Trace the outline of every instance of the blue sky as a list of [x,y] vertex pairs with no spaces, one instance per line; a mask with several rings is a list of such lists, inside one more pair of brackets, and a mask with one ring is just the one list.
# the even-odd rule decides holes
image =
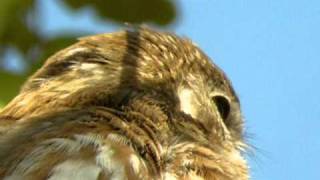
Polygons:
[[[255,154],[250,156],[249,161],[251,168],[252,179],[267,180],[290,180],[297,179],[316,180],[320,179],[320,140],[320,124],[319,120],[320,114],[320,61],[319,57],[320,47],[320,1],[316,0],[301,1],[295,0],[279,0],[275,1],[267,0],[239,0],[235,1],[227,0],[190,0],[186,1],[178,0],[180,16],[178,22],[166,29],[188,37],[198,44],[230,77],[241,100],[243,112],[245,117],[247,130],[250,135],[249,142],[257,148]],[[114,24],[107,23],[95,18],[94,13],[89,9],[85,9],[75,12],[70,12],[60,1],[42,0],[38,7],[41,12],[40,21],[42,25],[42,33],[53,36],[62,32],[82,29],[83,32],[98,33],[114,31],[120,28]]]

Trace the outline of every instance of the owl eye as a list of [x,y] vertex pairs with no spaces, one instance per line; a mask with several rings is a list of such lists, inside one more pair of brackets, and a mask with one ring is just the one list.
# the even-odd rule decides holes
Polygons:
[[227,99],[223,96],[214,96],[212,99],[214,103],[215,103],[219,113],[225,123],[227,123],[226,121],[229,115],[230,111],[230,105],[228,99]]

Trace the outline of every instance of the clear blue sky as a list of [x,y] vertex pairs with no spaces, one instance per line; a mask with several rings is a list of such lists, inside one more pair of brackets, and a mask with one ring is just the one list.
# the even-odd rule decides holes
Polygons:
[[[297,179],[310,180],[320,180],[320,174],[320,94],[320,0],[301,1],[295,0],[231,0],[178,0],[178,4],[181,15],[178,22],[168,29],[190,38],[200,46],[228,75],[232,81],[240,97],[248,131],[251,135],[249,142],[258,148],[254,155],[250,155],[249,161],[252,173],[252,179],[263,180],[293,180]],[[117,30],[118,26],[105,23],[95,18],[94,14],[88,9],[72,13],[62,6],[61,1],[42,0],[39,7],[41,11],[42,33],[53,35],[63,32],[82,29],[87,32],[99,33]]]

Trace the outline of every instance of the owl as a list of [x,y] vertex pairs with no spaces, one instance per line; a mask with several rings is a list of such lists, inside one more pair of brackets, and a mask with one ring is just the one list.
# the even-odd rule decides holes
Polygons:
[[118,32],[91,36],[82,38],[75,44],[58,52],[49,58],[39,70],[26,81],[20,92],[0,113],[0,178],[5,180],[28,179],[32,180],[43,179],[55,180],[74,179],[141,180],[245,180],[249,178],[248,167],[244,154],[247,148],[244,138],[244,130],[239,101],[228,78],[198,47],[189,40],[168,32],[159,32],[146,27],[129,27]]

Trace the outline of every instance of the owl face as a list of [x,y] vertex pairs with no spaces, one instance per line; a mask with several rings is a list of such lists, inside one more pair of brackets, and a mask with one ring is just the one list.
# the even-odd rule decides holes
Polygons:
[[[207,153],[206,147],[212,150],[211,157],[217,157],[216,161],[222,162],[224,171],[233,163],[240,168],[233,171],[234,174],[247,174],[247,167],[245,161],[242,157],[241,153],[246,146],[243,139],[243,122],[241,114],[239,101],[227,77],[198,47],[188,40],[169,33],[161,33],[145,28],[141,28],[137,30],[130,30],[82,38],[78,43],[61,51],[49,58],[46,62],[26,83],[17,97],[3,110],[2,114],[18,119],[41,115],[45,113],[64,109],[81,108],[91,106],[103,106],[121,111],[134,110],[148,115],[151,121],[157,121],[161,130],[167,133],[159,143],[173,143],[171,147],[167,145],[168,151],[177,154],[179,147],[184,143],[191,142],[205,148],[199,150],[199,153]],[[138,104],[141,100],[163,114],[166,123],[161,123],[160,116],[154,116],[142,111]],[[172,159],[171,155],[162,155],[168,159]],[[206,164],[201,166],[210,167]]]

